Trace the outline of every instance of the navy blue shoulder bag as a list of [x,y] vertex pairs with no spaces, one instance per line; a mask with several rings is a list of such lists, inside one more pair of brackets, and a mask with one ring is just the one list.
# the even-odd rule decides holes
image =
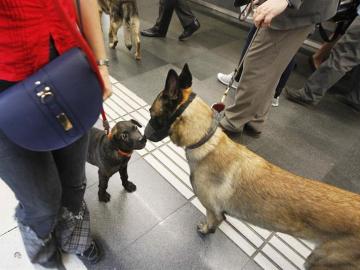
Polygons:
[[102,86],[97,75],[92,68],[85,53],[80,48],[73,48],[53,60],[34,74],[0,93],[0,128],[7,137],[15,143],[24,148],[35,151],[49,151],[62,148],[76,141],[88,131],[98,119],[102,106]]

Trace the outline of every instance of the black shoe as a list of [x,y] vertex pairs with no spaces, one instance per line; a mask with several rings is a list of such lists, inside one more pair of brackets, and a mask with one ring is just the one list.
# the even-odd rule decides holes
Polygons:
[[226,129],[220,124],[219,125],[219,126],[226,135],[231,139],[235,141],[241,141],[243,132],[238,132],[230,131]]
[[183,32],[179,37],[180,42],[181,41],[184,41],[191,37],[193,33],[197,31],[200,27],[200,24],[198,20],[196,18],[193,23],[186,27]]
[[254,138],[258,138],[260,137],[262,132],[257,130],[251,126],[247,124],[245,124],[243,129],[245,134],[249,136]]
[[150,28],[145,30],[142,30],[141,33],[142,36],[151,37],[164,37],[167,35],[162,33],[155,27]]
[[63,264],[62,260],[62,256],[60,251],[58,248],[55,253],[51,256],[47,262],[41,263],[40,264],[42,267],[51,269],[66,270],[66,269]]
[[285,88],[286,98],[291,101],[297,103],[301,105],[309,106],[313,106],[316,105],[315,102],[312,101],[305,98],[303,92],[305,91],[303,88],[299,89],[294,89],[286,87]]
[[102,250],[99,245],[94,239],[91,243],[89,248],[81,254],[77,254],[78,258],[86,263],[89,263],[93,265],[99,262],[103,256],[103,254]]

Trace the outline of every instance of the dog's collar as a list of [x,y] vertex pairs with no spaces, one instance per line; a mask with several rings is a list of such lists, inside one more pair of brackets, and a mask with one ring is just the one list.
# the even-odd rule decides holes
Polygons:
[[213,112],[212,122],[210,127],[207,131],[205,135],[196,143],[186,147],[186,150],[192,150],[200,147],[210,140],[211,138],[215,133],[219,125],[220,118],[220,114],[214,111]]
[[[122,157],[126,157],[130,158],[133,152],[134,151],[126,152],[119,149],[115,150],[117,151],[118,156]],[[108,139],[111,140],[112,138],[112,134],[110,131],[107,135]]]
[[128,152],[123,151],[119,149],[117,150],[118,156],[130,158],[133,152],[134,151]]

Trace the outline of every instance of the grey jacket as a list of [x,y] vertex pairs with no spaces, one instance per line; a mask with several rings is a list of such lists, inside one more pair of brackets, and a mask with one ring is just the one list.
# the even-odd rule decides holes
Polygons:
[[313,25],[320,22],[325,21],[335,15],[339,1],[340,0],[288,0],[292,7],[288,7],[284,12],[277,17],[272,20],[271,27],[272,29],[283,30],[293,29],[306,26]]

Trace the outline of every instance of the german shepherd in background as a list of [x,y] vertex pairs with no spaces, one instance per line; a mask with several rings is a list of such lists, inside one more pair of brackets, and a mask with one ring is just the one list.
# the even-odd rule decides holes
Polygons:
[[146,128],[145,135],[151,141],[161,140],[166,134],[159,135],[159,130],[165,131],[164,126],[168,126],[167,134],[175,144],[186,149],[186,156],[189,163],[191,174],[190,178],[193,189],[196,195],[207,210],[206,222],[198,224],[198,231],[202,234],[213,233],[219,225],[225,218],[225,214],[229,215],[273,231],[281,232],[312,241],[317,245],[306,261],[305,266],[307,270],[360,270],[360,195],[349,192],[317,181],[308,179],[295,175],[268,162],[243,146],[230,140],[220,128],[200,147],[193,149],[186,148],[204,139],[212,124],[213,112],[209,106],[197,96],[170,126],[169,119],[173,119],[179,109],[188,99],[192,92],[192,76],[186,64],[179,77],[173,69],[169,71],[166,81],[165,89],[157,96],[150,110],[151,119]]
[[109,48],[115,49],[118,43],[117,33],[124,22],[124,37],[125,45],[130,51],[134,44],[135,50],[135,56],[136,60],[141,60],[140,30],[140,23],[138,9],[137,5],[136,0],[98,0],[100,16],[101,17],[103,11],[110,16],[109,43]]

